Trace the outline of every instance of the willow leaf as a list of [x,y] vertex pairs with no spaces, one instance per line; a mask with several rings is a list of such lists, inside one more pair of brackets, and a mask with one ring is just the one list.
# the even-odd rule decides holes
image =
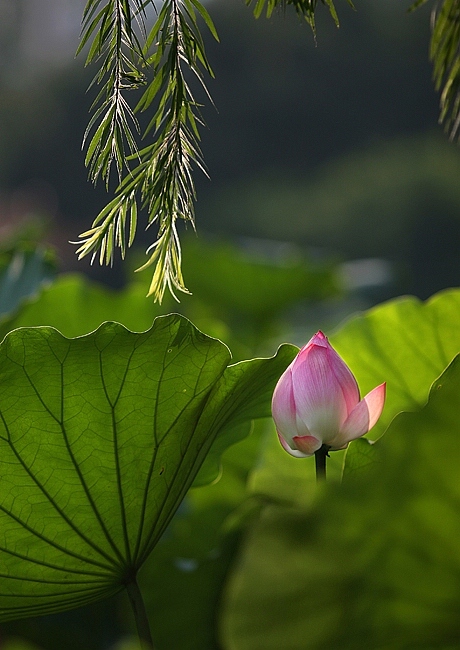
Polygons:
[[[256,18],[260,17],[266,6],[266,17],[270,18],[274,10],[278,8],[285,10],[289,6],[293,6],[299,16],[304,18],[315,33],[315,12],[317,8],[318,0],[246,0],[246,5],[254,5],[253,13]],[[327,7],[332,18],[337,26],[339,26],[339,21],[333,0],[321,0],[321,3]],[[352,0],[347,0],[348,5],[352,8],[355,8]]]
[[[460,128],[460,0],[440,0],[433,10],[431,19],[432,31],[430,46],[430,57],[433,63],[433,76],[436,89],[441,91],[440,100],[440,113],[439,122],[444,124],[446,130],[450,135],[451,141],[458,137]],[[418,0],[409,7],[410,12],[425,4],[428,0]]]
[[205,7],[197,0],[190,0],[190,2],[200,14],[209,30],[217,42],[219,38],[215,27],[211,17]]
[[[95,112],[87,128],[84,141],[87,147],[85,162],[94,183],[101,175],[108,185],[113,161],[120,179],[115,198],[117,207],[107,214],[105,209],[95,218],[92,229],[82,233],[77,253],[80,258],[90,253],[103,264],[112,264],[115,247],[121,247],[121,257],[133,242],[137,220],[132,218],[129,238],[125,237],[126,212],[136,202],[148,211],[147,227],[156,222],[158,229],[156,239],[147,250],[147,265],[155,267],[149,293],[160,303],[167,288],[175,297],[175,291],[189,293],[184,283],[182,272],[178,221],[194,222],[195,187],[192,172],[194,166],[204,171],[197,125],[202,123],[198,102],[194,98],[191,87],[185,78],[189,70],[208,96],[203,77],[204,72],[213,76],[198,23],[200,17],[215,39],[217,34],[209,14],[198,0],[165,0],[149,33],[144,29],[145,7],[154,0],[108,0],[99,14],[101,0],[89,0],[84,15],[82,40],[88,44],[92,38],[87,61],[102,60],[94,82],[102,86],[91,109]],[[139,152],[136,137],[139,126],[124,92],[142,85],[147,86],[133,111],[144,111],[154,105],[143,135],[152,137],[151,145]],[[139,20],[141,36],[137,36],[132,24],[134,19]],[[150,72],[152,77],[148,85],[146,77]]]

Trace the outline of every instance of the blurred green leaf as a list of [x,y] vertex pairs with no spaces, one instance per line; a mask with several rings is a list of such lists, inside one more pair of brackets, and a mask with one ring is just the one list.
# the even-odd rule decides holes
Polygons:
[[43,650],[37,646],[27,641],[23,640],[19,638],[9,638],[8,640],[2,643],[2,650]]
[[[267,18],[271,17],[273,11],[277,8],[285,10],[290,5],[294,7],[298,15],[306,20],[314,32],[316,28],[315,23],[315,12],[318,4],[318,0],[245,0],[248,6],[254,4],[253,12],[256,18],[259,18],[265,7]],[[321,0],[321,3],[327,7],[337,27],[339,26],[339,19],[334,5],[333,0]],[[354,7],[352,0],[347,0],[349,6]]]
[[380,436],[397,413],[404,410],[416,410],[425,404],[433,381],[439,376],[460,350],[460,289],[450,289],[437,294],[424,303],[413,297],[404,297],[387,302],[351,319],[335,334],[329,337],[333,346],[351,368],[356,377],[363,395],[383,381],[387,381],[387,398],[383,414],[369,436],[374,439]]
[[380,648],[454,649],[460,634],[458,614],[460,603],[460,519],[460,484],[458,480],[460,461],[460,357],[456,358],[431,389],[429,403],[416,413],[401,413],[390,426],[386,435],[376,444],[382,461],[369,471],[341,485],[331,482],[318,491],[316,503],[311,508],[268,506],[249,534],[241,556],[231,575],[223,608],[221,639],[223,646],[232,650],[269,650],[282,647],[292,650],[339,648],[349,650],[361,647]]
[[414,11],[428,2],[428,0],[414,0],[416,1],[412,3],[409,8],[408,11],[410,14],[413,10]]
[[22,245],[0,254],[0,319],[14,312],[25,298],[34,297],[45,284],[51,282],[56,273],[56,267],[55,260],[50,250],[40,246],[34,247]]
[[76,274],[58,277],[54,285],[42,291],[37,298],[23,306],[17,314],[0,322],[0,338],[17,326],[52,325],[68,336],[81,335],[93,330],[106,320],[119,321],[134,332],[149,329],[154,317],[174,309],[184,314],[204,330],[228,342],[239,360],[257,354],[265,354],[274,347],[271,340],[277,332],[281,315],[299,301],[312,302],[332,297],[340,293],[339,280],[336,267],[331,261],[314,262],[304,259],[292,245],[250,240],[248,250],[222,241],[213,242],[189,237],[184,244],[184,268],[194,284],[193,296],[184,296],[179,306],[167,297],[161,307],[145,299],[149,271],[136,274],[136,280],[122,290],[116,291],[97,285]]
[[[320,300],[339,293],[339,282],[334,265],[330,262],[312,263],[299,256],[299,252],[290,244],[252,240],[248,240],[248,251],[224,241],[207,242],[203,239],[189,238],[184,247],[184,268],[194,287],[194,293],[201,299],[212,306],[229,321],[242,318],[263,321],[278,314],[299,300]],[[185,297],[184,302],[185,307],[194,299]]]
[[[3,467],[0,488],[0,522],[4,532],[0,549],[1,590],[0,595],[0,618],[4,620],[71,609],[116,593],[133,578],[165,530],[219,432],[251,418],[266,414],[269,407],[265,402],[277,378],[292,358],[292,350],[286,345],[278,359],[260,360],[227,368],[230,352],[221,342],[207,337],[179,314],[157,318],[149,331],[138,335],[115,323],[106,323],[90,335],[68,340],[51,327],[18,329],[8,335],[0,347],[0,444]],[[252,384],[249,393],[245,373],[251,376]]]
[[26,326],[53,326],[68,337],[80,336],[96,329],[102,322],[112,320],[121,322],[129,329],[136,331],[145,331],[151,326],[154,318],[161,313],[159,307],[145,298],[145,287],[138,284],[134,284],[121,291],[112,290],[91,282],[79,274],[59,276],[53,285],[42,290],[41,294],[21,307],[17,314],[0,322],[0,339],[14,328]]
[[111,648],[111,650],[142,650],[139,641],[134,637],[126,637],[126,638],[121,640],[121,641]]

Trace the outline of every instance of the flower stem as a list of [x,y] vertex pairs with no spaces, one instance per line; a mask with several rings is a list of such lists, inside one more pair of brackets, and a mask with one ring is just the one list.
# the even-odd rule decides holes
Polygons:
[[133,611],[137,630],[142,650],[154,650],[154,646],[151,633],[148,619],[142,595],[135,577],[131,581],[126,584],[126,589]]
[[315,459],[316,477],[317,483],[321,481],[326,480],[326,460],[330,446],[325,444],[323,444],[320,449],[315,452]]

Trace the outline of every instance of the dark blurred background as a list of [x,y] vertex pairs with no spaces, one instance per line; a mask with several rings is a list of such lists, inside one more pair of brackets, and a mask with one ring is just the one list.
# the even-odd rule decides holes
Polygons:
[[[220,36],[220,44],[208,37],[208,54],[216,75],[209,86],[217,111],[202,96],[207,127],[202,130],[202,149],[211,180],[196,171],[198,235],[224,237],[243,242],[289,241],[317,256],[332,256],[343,262],[347,282],[387,285],[379,297],[411,292],[423,298],[444,287],[460,284],[457,256],[460,240],[460,153],[438,127],[438,98],[431,80],[431,65],[428,59],[430,3],[409,16],[409,0],[356,1],[356,13],[342,0],[335,2],[342,25],[337,30],[324,5],[317,6],[317,44],[308,26],[289,11],[256,21],[242,0],[213,0],[207,4]],[[46,239],[57,247],[61,270],[78,270],[118,287],[124,282],[125,272],[119,263],[112,269],[91,268],[87,259],[78,264],[71,241],[88,228],[108,197],[102,184],[93,189],[84,167],[81,143],[93,94],[85,91],[97,69],[84,69],[84,55],[75,60],[84,0],[0,0],[0,236],[9,224],[39,216],[49,224]],[[153,235],[139,232],[138,245],[145,250]]]

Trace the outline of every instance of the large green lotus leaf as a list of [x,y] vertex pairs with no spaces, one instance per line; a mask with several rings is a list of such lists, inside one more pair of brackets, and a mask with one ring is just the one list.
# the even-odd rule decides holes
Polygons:
[[460,351],[460,289],[450,289],[437,294],[424,303],[413,297],[404,297],[390,301],[353,318],[330,338],[332,345],[348,364],[357,378],[363,395],[380,383],[387,381],[387,396],[385,408],[381,418],[370,434],[370,438],[375,439],[382,434],[394,416],[400,411],[418,409],[426,403],[431,385]]
[[[252,408],[241,414],[241,396],[234,381],[227,380],[226,373],[233,377],[235,370],[227,367],[231,355],[225,345],[200,333],[188,320],[176,314],[156,319],[151,329],[138,335],[115,323],[106,323],[87,337],[68,339],[49,327],[14,330],[0,346],[0,619],[43,614],[79,606],[119,591],[133,577],[159,539],[195,477],[216,436],[246,418],[257,417],[261,407],[257,394],[267,395],[265,363],[255,360],[260,372],[253,374],[250,362],[243,367],[252,375]],[[275,374],[280,374],[289,361],[283,358]],[[277,381],[269,372],[270,387]]]
[[368,471],[379,458],[378,450],[379,448],[374,442],[364,438],[359,438],[350,443],[346,451],[344,459],[342,477],[344,480],[359,473]]
[[405,412],[395,418],[384,437],[374,445],[381,462],[371,465],[368,472],[355,474],[342,484],[331,482],[321,486],[314,504],[304,508],[269,505],[253,527],[229,581],[223,607],[221,633],[223,646],[228,650],[306,650],[354,649],[363,647],[382,648],[452,649],[458,647],[460,596],[460,480],[460,357],[456,358],[433,386],[426,406],[415,412]]
[[[150,327],[155,317],[166,313],[170,310],[178,311],[188,317],[204,331],[227,342],[236,356],[240,359],[252,357],[254,349],[260,350],[264,334],[258,326],[256,333],[240,322],[240,338],[234,336],[234,331],[216,314],[217,310],[210,309],[205,295],[201,300],[196,296],[189,297],[178,305],[168,295],[161,306],[146,298],[146,284],[141,281],[131,283],[121,290],[113,290],[85,279],[83,275],[69,274],[59,276],[51,287],[44,288],[38,296],[23,303],[18,311],[12,315],[0,319],[0,340],[11,330],[18,327],[41,326],[53,326],[68,337],[83,335],[94,330],[104,321],[113,321],[120,322],[133,331],[144,331]],[[267,349],[262,349],[264,355]],[[253,345],[248,344],[252,339]]]

